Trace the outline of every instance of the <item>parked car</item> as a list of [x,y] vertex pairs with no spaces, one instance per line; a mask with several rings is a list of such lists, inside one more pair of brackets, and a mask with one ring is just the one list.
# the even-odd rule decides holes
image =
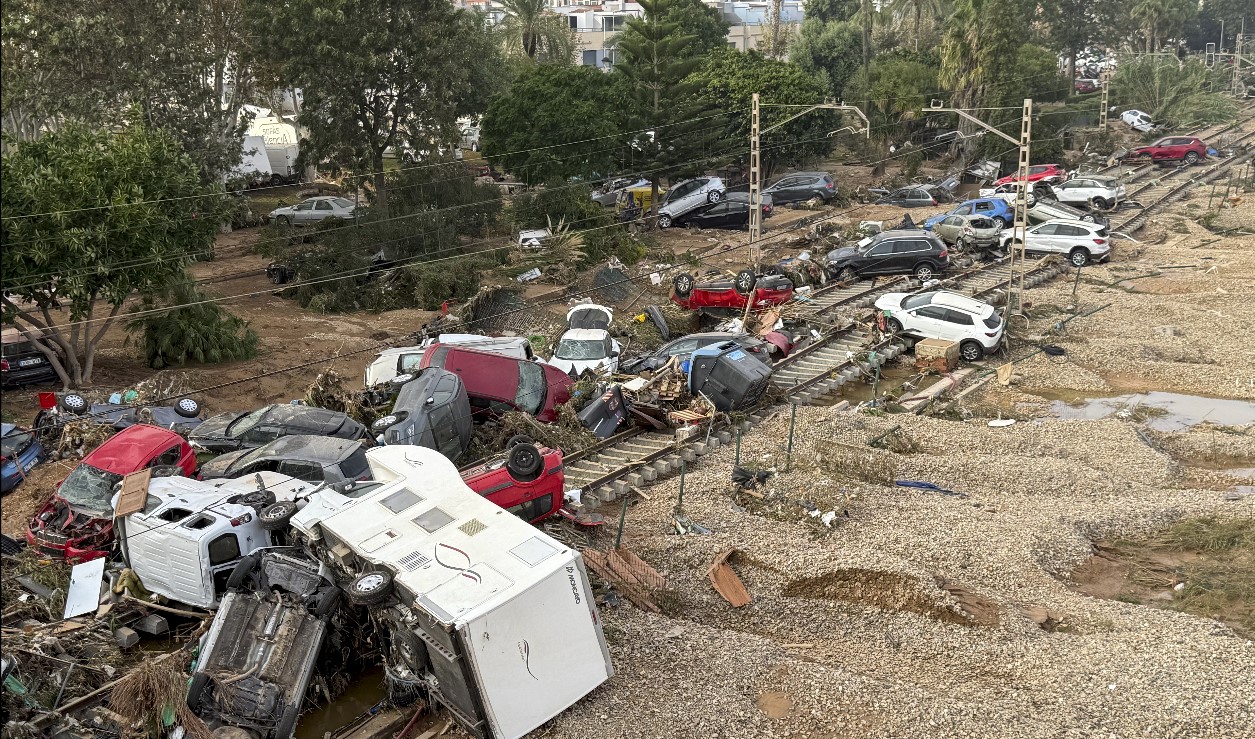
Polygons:
[[460,472],[466,486],[527,522],[536,523],[557,512],[563,504],[564,480],[562,451],[537,445],[528,437],[519,435],[511,439],[505,454]]
[[1126,199],[1126,191],[1124,185],[1117,178],[1096,176],[1086,176],[1073,178],[1054,186],[1056,198],[1059,202],[1084,207],[1091,207],[1097,210],[1108,210],[1114,207],[1120,202]]
[[889,293],[877,299],[874,306],[885,315],[885,327],[890,333],[903,334],[926,339],[931,338],[959,342],[960,356],[967,361],[977,361],[986,354],[997,350],[1002,340],[1005,326],[993,305],[953,292],[941,290],[919,293]]
[[[732,189],[725,192],[725,202],[738,203],[748,207],[749,201],[748,185],[742,188]],[[775,200],[772,195],[762,191],[760,194],[760,206],[762,210],[762,215],[763,219],[770,218],[774,213]],[[747,212],[747,224],[748,222],[748,209]]]
[[930,229],[948,245],[963,248],[985,249],[999,246],[999,237],[1002,230],[992,219],[984,216],[946,215]]
[[624,372],[631,374],[662,368],[672,357],[688,358],[696,349],[709,345],[731,341],[735,342],[743,349],[767,364],[771,364],[770,348],[765,341],[747,333],[715,332],[706,332],[687,335],[670,341],[652,353],[626,361],[620,366]]
[[56,382],[58,377],[51,363],[17,328],[4,328],[0,335],[0,385],[6,388],[32,384]]
[[1075,80],[1074,87],[1075,91],[1080,94],[1087,94],[1097,91],[1102,88],[1100,80],[1091,78],[1079,78]]
[[763,192],[772,196],[777,204],[808,201],[817,198],[828,204],[837,196],[838,188],[832,175],[826,172],[798,172],[784,176],[766,188]]
[[688,377],[688,390],[695,395],[701,394],[710,400],[718,411],[725,412],[744,409],[753,406],[763,395],[770,383],[772,368],[741,348],[736,341],[728,341],[702,347],[692,352]]
[[162,427],[186,437],[202,424],[199,403],[191,398],[182,398],[172,405],[140,405],[127,401],[128,395],[119,393],[112,396],[109,403],[89,403],[85,397],[77,393],[57,394],[56,406],[42,410],[36,417],[35,426],[41,429],[49,429],[60,426],[71,421],[84,421],[101,424],[119,430],[141,423]]
[[205,463],[200,470],[200,479],[236,478],[265,471],[276,472],[314,484],[325,483],[338,490],[349,490],[358,482],[370,479],[365,458],[365,450],[357,440],[307,435],[286,435],[257,448],[223,454]]
[[1147,160],[1156,163],[1175,161],[1181,161],[1188,165],[1194,165],[1207,157],[1207,145],[1196,137],[1177,136],[1163,138],[1148,146],[1133,148],[1123,157],[1127,160]]
[[1079,220],[1104,226],[1109,226],[1109,219],[1101,213],[1091,210],[1083,210],[1068,204],[1043,199],[1029,207],[1026,216],[1028,224],[1037,224],[1052,220]]
[[792,300],[794,293],[793,283],[787,278],[779,275],[758,276],[751,268],[739,272],[732,278],[719,278],[698,283],[690,273],[680,273],[673,278],[672,302],[685,309],[703,311],[711,313],[743,311],[747,306],[762,307],[782,304]]
[[543,424],[557,421],[557,407],[570,399],[571,386],[575,383],[570,376],[554,366],[437,342],[426,351],[420,364],[421,368],[438,367],[455,373],[462,379],[474,414],[491,415],[510,410],[518,410],[533,416]]
[[925,220],[923,226],[924,230],[931,230],[935,224],[947,216],[952,215],[977,215],[989,217],[998,228],[1004,228],[1014,222],[1014,210],[1010,203],[1000,198],[980,198],[965,201],[951,210],[947,213],[931,217]]
[[[1082,267],[1092,262],[1106,262],[1110,257],[1110,247],[1107,228],[1103,225],[1077,220],[1060,220],[1050,221],[1028,228],[1024,238],[1025,251],[1031,253],[1064,255],[1075,267]],[[1004,232],[1001,238],[1002,248],[1007,249],[1018,242],[1010,232]]]
[[750,218],[750,207],[747,202],[727,201],[702,205],[674,219],[666,216],[659,217],[659,225],[662,229],[673,226],[691,226],[710,229],[748,229]]
[[25,480],[25,476],[37,465],[45,460],[46,454],[35,433],[28,429],[4,422],[0,427],[0,493],[8,493]]
[[594,191],[591,196],[593,200],[605,207],[615,207],[622,192],[629,189],[651,187],[650,181],[642,177],[634,176],[614,178]]
[[1149,113],[1134,109],[1124,111],[1121,115],[1121,120],[1131,128],[1136,131],[1144,133],[1154,131],[1157,127]]
[[529,340],[525,337],[493,337],[471,334],[451,334],[440,334],[434,339],[426,339],[419,346],[393,347],[383,350],[365,370],[364,387],[369,388],[391,382],[397,375],[414,373],[418,369],[424,351],[434,343],[453,344],[488,352],[534,361],[541,361],[534,354]]
[[[1035,182],[1044,181],[1050,183],[1063,181],[1068,176],[1066,171],[1060,164],[1044,164],[1040,165],[1029,165],[1026,181]],[[997,186],[1019,181],[1018,174],[1014,173],[996,180],[992,185]]]
[[[995,187],[981,188],[978,193],[981,198],[987,198],[1002,199],[1013,206],[1019,200],[1019,182],[1009,182]],[[1025,183],[1026,199],[1028,207],[1034,206],[1039,198],[1046,200],[1057,200],[1058,196],[1051,184],[1044,181]]]
[[114,540],[114,523],[112,515],[112,497],[115,487],[128,474],[152,467],[155,474],[180,474],[192,477],[196,471],[196,457],[190,445],[175,432],[149,425],[139,424],[127,428],[111,437],[86,456],[57,487],[30,520],[26,536],[29,545],[44,554],[74,563],[105,557]]
[[657,211],[658,223],[661,228],[668,228],[675,219],[707,203],[717,203],[723,200],[726,188],[722,179],[718,177],[703,177],[680,182],[671,188],[661,200]]
[[217,453],[256,448],[280,438],[292,435],[322,436],[350,440],[363,439],[366,428],[343,413],[304,405],[273,404],[248,412],[236,412],[220,414],[205,420],[189,435],[189,441],[198,448]]
[[372,431],[380,444],[410,444],[438,450],[452,460],[456,460],[469,446],[473,429],[470,403],[461,379],[457,374],[438,368],[429,368],[398,376],[391,381],[398,389],[391,410],[372,424]]
[[937,185],[914,185],[898,189],[874,201],[879,205],[893,205],[906,208],[917,207],[929,207],[953,202],[954,198],[948,190]]
[[277,208],[268,214],[269,219],[283,225],[298,226],[313,225],[329,219],[352,221],[357,213],[356,205],[350,200],[337,196],[317,196],[305,200],[298,204]]
[[595,374],[612,374],[618,370],[618,360],[621,350],[620,343],[612,338],[608,329],[613,319],[613,310],[604,306],[583,302],[571,308],[567,313],[568,329],[561,337],[548,363],[573,377],[577,377],[585,372],[591,371]]
[[927,281],[938,277],[950,267],[950,256],[946,245],[939,237],[924,230],[890,230],[861,241],[858,246],[835,249],[828,253],[826,267],[830,275],[841,281],[848,281],[869,276],[892,274],[912,274],[921,281]]
[[254,553],[244,558],[230,574],[227,592],[203,641],[188,689],[187,706],[211,727],[233,726],[262,739],[291,739],[312,682],[315,665],[329,633],[331,623],[342,595],[326,568],[299,549],[283,548]]

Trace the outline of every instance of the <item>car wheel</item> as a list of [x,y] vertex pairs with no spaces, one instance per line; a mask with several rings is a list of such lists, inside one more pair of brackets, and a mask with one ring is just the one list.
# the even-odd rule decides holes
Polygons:
[[1197,152],[1190,151],[1186,153],[1185,158],[1185,163],[1188,165],[1193,165],[1197,164],[1200,158]]
[[1037,203],[1037,196],[1033,193],[1030,192],[1026,198],[1026,203],[1028,208],[1033,208]]
[[979,343],[968,339],[960,344],[960,356],[965,361],[972,362],[980,360],[983,356],[983,349]]
[[233,592],[239,592],[252,572],[258,567],[261,557],[260,553],[249,555],[240,560],[240,561],[233,570],[227,581],[227,590]]
[[996,216],[991,219],[995,225],[996,228],[1000,230],[1006,228],[1008,224],[1005,218],[1000,216]]
[[349,584],[346,589],[350,601],[358,605],[375,605],[381,603],[387,599],[391,593],[393,580],[392,575],[385,571],[372,571],[360,575]]
[[893,334],[899,334],[903,331],[903,327],[898,319],[890,317],[886,319],[885,323],[887,332]]
[[543,468],[544,460],[539,448],[534,444],[517,444],[510,449],[506,465],[507,470],[512,478],[520,482],[529,482],[536,479]]
[[718,190],[712,190],[708,195],[708,201],[711,203],[718,203],[723,200],[723,192]]
[[687,298],[691,293],[694,287],[694,279],[691,274],[686,273],[682,273],[673,278],[673,287],[677,296],[681,298]]
[[535,444],[534,440],[530,436],[523,434],[516,434],[509,439],[506,444],[506,450],[511,449],[520,444]]
[[755,274],[753,270],[748,268],[740,271],[736,274],[734,281],[734,287],[737,293],[743,295],[748,295],[752,293],[756,282]]
[[838,274],[838,280],[841,282],[850,282],[857,279],[857,272],[851,267],[848,266],[841,269]]
[[931,265],[925,263],[917,266],[914,271],[915,277],[921,282],[926,282],[935,278],[936,276],[936,271]]
[[264,508],[258,515],[259,524],[263,530],[274,531],[285,529],[298,510],[296,503],[291,501],[279,501]]
[[284,227],[290,227],[292,224],[291,218],[287,216],[279,216],[275,218],[276,223]]
[[276,502],[276,498],[273,492],[267,490],[251,492],[241,496],[236,502],[241,505],[249,506],[260,512],[264,508]]
[[336,609],[341,599],[342,591],[333,586],[328,587],[320,594],[318,603],[315,608],[314,615],[316,618],[323,619],[327,618]]
[[62,410],[68,413],[77,415],[85,412],[88,408],[88,402],[83,396],[75,393],[71,393],[63,396],[61,400],[61,406]]
[[196,672],[192,677],[189,686],[186,699],[187,706],[195,713],[199,714],[205,689],[210,683],[210,674],[202,672]]
[[1096,222],[1096,216],[1091,213],[1086,213],[1082,215],[1080,220],[1091,223]]
[[659,228],[663,229],[667,229],[671,227],[673,223],[672,217],[668,214],[663,213],[659,216],[658,220],[658,224]]
[[1094,197],[1091,201],[1091,207],[1095,210],[1105,210],[1109,208],[1109,204],[1107,200],[1101,197]]
[[190,398],[182,398],[176,403],[174,407],[177,414],[185,418],[195,418],[199,415],[200,409],[198,402]]
[[1090,256],[1088,251],[1081,247],[1077,247],[1069,253],[1069,260],[1071,264],[1078,268],[1086,266],[1090,261]]

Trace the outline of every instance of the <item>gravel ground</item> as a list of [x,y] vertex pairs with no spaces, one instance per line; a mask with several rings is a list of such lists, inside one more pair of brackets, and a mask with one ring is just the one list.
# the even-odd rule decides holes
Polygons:
[[[1090,539],[1147,534],[1185,515],[1255,516],[1255,495],[1226,501],[1221,488],[1203,489],[1163,448],[1203,448],[1205,430],[1141,440],[1132,422],[1047,420],[991,429],[982,421],[958,422],[916,417],[870,417],[815,407],[798,410],[794,469],[767,482],[767,492],[847,511],[830,530],[796,506],[775,507],[766,515],[735,506],[728,482],[734,451],[726,447],[694,464],[685,481],[684,510],[715,533],[682,537],[666,532],[679,489],[678,478],[658,484],[629,512],[624,544],[667,575],[673,592],[664,602],[665,616],[648,615],[628,605],[605,610],[617,676],[545,728],[540,736],[752,736],[1241,736],[1254,725],[1255,647],[1216,621],[1076,594],[1060,579],[1091,554]],[[741,459],[749,465],[783,467],[789,415],[783,412],[744,439]],[[729,607],[705,580],[706,565],[730,545],[742,550],[732,562],[755,601],[741,610]],[[926,480],[968,496],[960,497],[858,481],[833,461],[856,462],[864,479],[888,472],[899,478]],[[867,448],[866,440],[897,425],[903,454]],[[1047,631],[1025,610],[1044,607],[1055,620]]]

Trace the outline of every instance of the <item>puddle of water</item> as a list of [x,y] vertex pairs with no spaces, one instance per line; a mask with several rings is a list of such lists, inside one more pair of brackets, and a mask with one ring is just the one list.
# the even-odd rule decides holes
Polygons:
[[327,732],[333,732],[386,698],[385,678],[382,669],[378,667],[372,667],[357,675],[345,691],[330,703],[322,705],[316,710],[301,717],[295,732],[295,739],[322,739]]
[[910,366],[881,367],[879,382],[877,386],[863,379],[856,379],[841,386],[837,392],[824,398],[819,405],[834,405],[844,400],[848,401],[851,405],[870,400],[875,396],[874,390],[882,395],[887,392],[897,395],[903,383],[919,373]]
[[1255,423],[1255,403],[1241,400],[1221,399],[1157,391],[1108,397],[1095,397],[1080,393],[1065,391],[1037,391],[1033,393],[1049,400],[1051,413],[1056,417],[1068,419],[1101,419],[1128,412],[1143,420],[1151,428],[1162,431],[1181,431],[1206,421],[1214,424],[1232,426]]

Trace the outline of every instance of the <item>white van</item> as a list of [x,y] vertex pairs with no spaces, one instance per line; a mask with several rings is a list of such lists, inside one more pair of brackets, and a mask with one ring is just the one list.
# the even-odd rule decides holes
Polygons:
[[424,340],[420,345],[385,349],[367,366],[364,376],[364,387],[368,389],[390,382],[399,375],[410,374],[417,371],[425,349],[433,343],[453,344],[480,351],[495,353],[522,359],[539,361],[533,354],[530,342],[524,337],[493,337],[469,334],[440,334],[437,338]]

